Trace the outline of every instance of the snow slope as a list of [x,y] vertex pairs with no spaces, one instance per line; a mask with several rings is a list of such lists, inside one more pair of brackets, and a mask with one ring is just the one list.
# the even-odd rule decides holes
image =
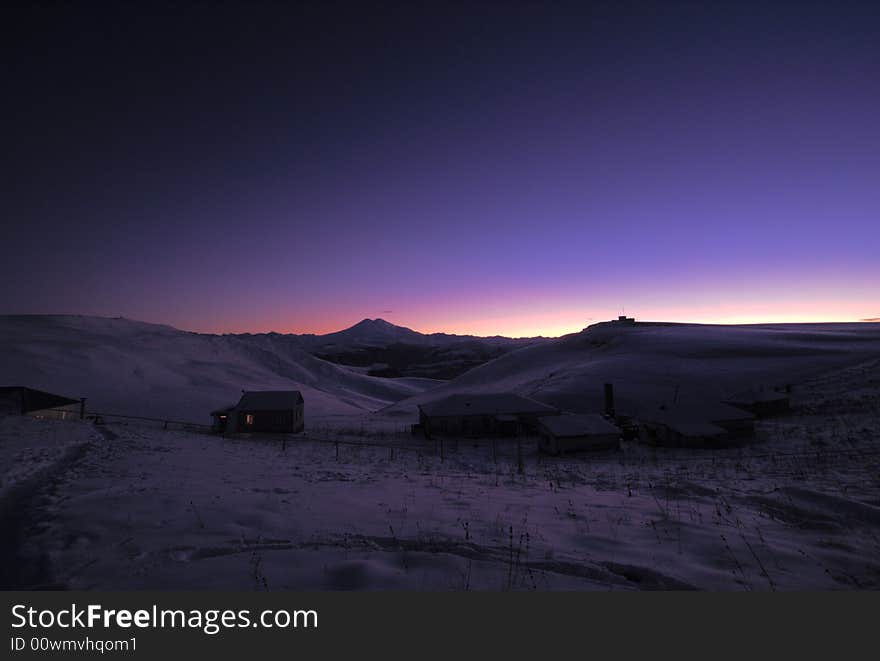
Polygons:
[[384,413],[392,415],[415,415],[417,404],[455,392],[512,391],[575,411],[601,411],[603,399],[602,383],[614,383],[618,411],[631,413],[678,396],[679,400],[707,397],[718,400],[744,388],[763,388],[796,383],[824,371],[880,356],[880,324],[870,323],[747,325],[737,326],[647,323],[628,326],[604,322],[563,338],[513,351],[472,370],[439,387],[390,406]]
[[429,379],[382,379],[356,373],[316,358],[300,347],[294,337],[276,334],[254,335],[210,335],[185,332],[166,326],[128,320],[79,316],[1,316],[0,321],[0,383],[33,387],[73,397],[87,397],[89,410],[111,413],[175,419],[188,422],[208,423],[210,410],[237,401],[242,389],[300,389],[304,394],[307,418],[324,415],[372,411],[436,385]]
[[[337,434],[340,446],[307,436],[282,444],[279,439],[233,439],[111,424],[104,430],[119,437],[97,444],[45,494],[32,499],[28,544],[15,562],[31,561],[44,569],[15,586],[52,585],[76,589],[435,590],[582,590],[697,589],[747,591],[880,588],[880,444],[880,383],[877,360],[806,382],[798,392],[791,415],[759,422],[759,442],[750,447],[707,451],[655,448],[625,442],[620,453],[541,457],[529,443],[522,473],[517,471],[514,447],[499,443],[497,462],[487,443],[449,443],[444,461],[431,443],[399,434],[396,447],[364,447],[344,444],[359,439]],[[15,440],[18,428],[0,424],[0,444]]]

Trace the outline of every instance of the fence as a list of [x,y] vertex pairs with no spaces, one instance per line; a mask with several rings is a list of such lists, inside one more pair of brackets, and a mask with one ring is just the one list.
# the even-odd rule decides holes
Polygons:
[[[335,461],[345,461],[344,448],[388,451],[387,457],[393,461],[396,454],[410,453],[438,458],[441,464],[448,462],[459,468],[476,469],[492,464],[506,464],[515,468],[518,473],[524,473],[526,461],[535,466],[546,464],[562,468],[575,465],[586,467],[594,463],[598,465],[610,461],[634,468],[676,464],[681,467],[696,462],[728,468],[754,461],[768,463],[766,470],[771,473],[806,474],[817,468],[829,468],[840,463],[863,462],[873,466],[880,454],[880,442],[864,442],[848,447],[793,448],[789,449],[763,447],[759,449],[747,447],[715,449],[653,448],[636,444],[640,451],[601,451],[556,457],[546,456],[538,450],[536,436],[473,439],[436,438],[414,443],[352,440],[346,436],[367,436],[364,432],[351,434],[344,430],[328,435],[332,430],[323,428],[321,434],[308,431],[298,434],[261,434],[250,438],[281,444],[282,452],[291,443],[313,443],[330,447]],[[164,430],[174,430],[192,433],[209,433],[211,426],[170,419],[91,411],[84,411],[84,419],[100,424],[108,423],[127,425],[131,422]],[[373,435],[382,438],[413,438],[409,432],[377,432]],[[79,413],[73,414],[67,409],[45,409],[47,411],[71,414],[57,419],[80,419]],[[39,411],[28,414],[39,417]]]
[[118,424],[128,424],[128,421],[135,421],[138,423],[150,423],[146,426],[153,426],[166,430],[178,430],[191,432],[206,433],[211,431],[211,426],[209,425],[176,420],[165,418],[158,418],[143,416],[137,416],[104,412],[88,411],[85,414],[85,418],[99,424],[105,424],[111,422]]

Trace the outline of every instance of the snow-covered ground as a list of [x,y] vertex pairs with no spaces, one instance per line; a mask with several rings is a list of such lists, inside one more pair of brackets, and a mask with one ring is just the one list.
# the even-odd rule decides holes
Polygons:
[[[203,422],[210,408],[234,400],[240,389],[299,387],[306,397],[307,433],[293,438],[226,438],[111,421],[104,426],[16,417],[0,418],[0,506],[4,535],[0,550],[3,587],[338,589],[618,589],[685,588],[734,590],[880,587],[880,324],[725,327],[677,325],[602,326],[507,354],[446,383],[417,379],[377,379],[316,359],[284,335],[211,336],[125,320],[72,317],[5,317],[0,324],[0,381],[89,398],[89,409]],[[519,473],[515,442],[446,442],[442,448],[406,432],[420,402],[452,392],[512,390],[572,409],[598,410],[603,381],[615,382],[619,411],[679,395],[721,397],[740,388],[794,384],[792,415],[759,422],[757,442],[745,448],[709,451],[656,449],[629,442],[615,454],[543,458],[527,440]]]
[[[627,443],[620,453],[549,458],[525,449],[522,475],[518,471],[514,444],[498,444],[496,463],[489,443],[446,443],[442,462],[436,445],[368,423],[372,418],[344,417],[348,430],[288,439],[227,438],[111,424],[103,436],[32,506],[26,530],[29,552],[42,554],[43,582],[75,588],[137,589],[150,588],[498,590],[695,588],[719,590],[880,589],[880,362],[876,358],[808,380],[797,387],[792,415],[759,422],[759,440],[745,448],[710,451],[656,449]],[[77,443],[96,429],[77,422],[44,422],[14,418],[0,423],[1,446],[32,443],[35,436],[50,446]],[[383,447],[362,447],[348,443],[378,443]]]
[[26,416],[0,416],[0,436],[3,440],[0,444],[0,503],[12,492],[34,480],[38,480],[48,471],[66,462],[70,454],[96,440],[101,435],[89,425],[73,425],[60,421],[42,421]]

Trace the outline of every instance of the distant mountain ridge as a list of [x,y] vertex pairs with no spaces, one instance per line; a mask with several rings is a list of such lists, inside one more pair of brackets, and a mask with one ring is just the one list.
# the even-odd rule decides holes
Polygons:
[[459,343],[476,341],[494,346],[524,346],[549,339],[544,337],[521,338],[511,338],[497,335],[488,337],[442,333],[425,334],[406,327],[393,324],[381,318],[372,319],[366,318],[350,327],[342,330],[320,335],[312,334],[296,335],[304,348],[325,350],[329,349],[344,350],[360,347],[384,347],[394,344],[401,344],[438,347]]
[[302,349],[322,359],[339,364],[362,369],[373,376],[392,377],[408,376],[442,379],[452,378],[513,350],[548,341],[548,338],[509,338],[501,336],[483,337],[442,333],[426,334],[377,318],[363,320],[343,330],[321,335],[309,334],[283,336],[293,338]]

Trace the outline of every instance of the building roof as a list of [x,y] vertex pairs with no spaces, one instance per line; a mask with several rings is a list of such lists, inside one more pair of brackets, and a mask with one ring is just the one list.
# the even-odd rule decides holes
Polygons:
[[546,415],[558,412],[554,408],[526,397],[511,393],[480,393],[478,394],[455,394],[420,405],[419,409],[428,416],[509,415],[537,414]]
[[235,408],[235,404],[219,408],[213,411],[209,414],[213,416],[222,415],[227,415]]
[[740,421],[753,420],[756,416],[749,412],[721,402],[710,400],[701,401],[697,400],[692,400],[660,407],[652,412],[647,412],[641,416],[644,420],[661,422],[665,424],[688,423],[696,423],[700,422],[715,423],[722,421]]
[[620,433],[620,429],[600,415],[596,414],[565,414],[557,416],[548,416],[541,419],[540,423],[549,433],[558,438],[587,436],[592,435]]
[[787,393],[769,390],[758,389],[739,392],[723,401],[732,405],[749,405],[764,402],[776,402],[791,399]]
[[291,390],[289,391],[245,391],[235,408],[242,410],[252,410],[256,411],[265,410],[292,410],[304,401],[301,392],[297,390]]
[[695,438],[701,437],[701,438],[721,436],[726,434],[727,430],[707,422],[672,422],[667,425],[671,430],[677,432],[683,436]]
[[80,403],[79,400],[60,395],[22,386],[0,386],[0,394],[5,399],[11,397],[19,404],[23,413],[28,412],[62,407]]

